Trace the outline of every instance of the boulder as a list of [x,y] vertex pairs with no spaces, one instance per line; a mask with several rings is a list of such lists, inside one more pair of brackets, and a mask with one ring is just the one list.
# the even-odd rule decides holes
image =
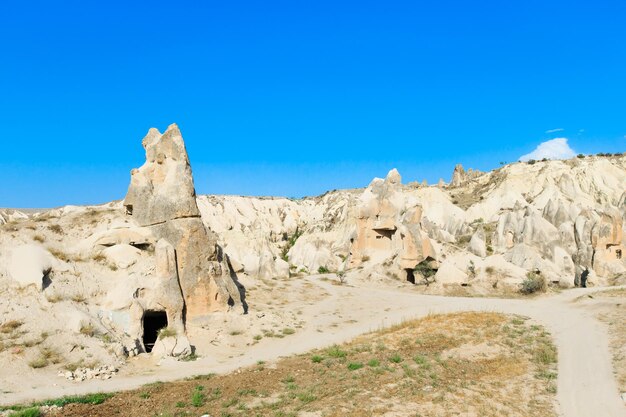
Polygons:
[[103,250],[102,253],[111,264],[121,269],[126,269],[135,264],[141,258],[141,251],[135,247],[126,244],[109,247]]
[[9,252],[7,263],[7,270],[8,276],[22,288],[32,285],[41,290],[43,289],[44,281],[44,277],[48,276],[55,266],[61,264],[50,252],[41,246],[32,244],[17,246]]

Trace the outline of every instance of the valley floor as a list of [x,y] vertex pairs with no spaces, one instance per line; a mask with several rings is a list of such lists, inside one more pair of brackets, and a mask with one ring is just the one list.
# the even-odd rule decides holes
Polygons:
[[[595,289],[573,289],[554,295],[528,299],[466,298],[421,295],[412,285],[401,285],[391,288],[374,288],[356,283],[337,284],[334,274],[265,282],[249,286],[251,303],[249,319],[221,317],[233,330],[219,338],[201,337],[205,331],[208,336],[211,329],[194,329],[191,335],[201,357],[192,362],[163,361],[156,366],[143,357],[134,360],[116,377],[107,381],[96,380],[74,383],[51,375],[49,379],[34,375],[13,376],[11,389],[5,390],[0,399],[1,404],[23,403],[34,400],[100,391],[110,392],[137,388],[149,383],[172,381],[200,374],[238,372],[261,361],[270,364],[281,358],[349,341],[361,335],[410,320],[434,314],[471,311],[512,314],[526,317],[533,323],[543,326],[552,336],[558,351],[557,414],[569,417],[580,416],[626,416],[626,408],[620,398],[611,360],[607,327],[595,318],[593,313],[575,301],[580,297],[595,293]],[[271,326],[263,326],[263,320],[275,320]],[[265,285],[273,288],[272,292],[260,287]],[[283,314],[283,322],[274,319]],[[0,375],[4,381],[9,375]]]

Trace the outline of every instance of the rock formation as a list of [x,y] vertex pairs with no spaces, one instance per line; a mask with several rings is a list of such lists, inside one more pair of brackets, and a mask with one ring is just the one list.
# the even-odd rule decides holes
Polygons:
[[478,170],[474,170],[471,168],[466,172],[461,164],[457,164],[454,169],[450,185],[453,187],[459,187],[465,185],[467,182],[480,176],[484,173]]
[[350,257],[348,267],[353,268],[364,262],[370,261],[376,263],[393,262],[395,273],[399,275],[405,275],[407,280],[414,282],[413,270],[424,260],[436,260],[436,255],[428,237],[421,229],[421,221],[422,209],[418,202],[407,199],[401,189],[401,177],[397,170],[393,169],[388,174],[385,180],[375,179],[365,191],[359,201],[359,212],[356,221],[356,231],[351,240]]
[[149,228],[157,240],[164,239],[173,245],[175,249],[179,279],[185,301],[187,317],[191,319],[215,311],[224,311],[233,308],[242,310],[241,297],[226,258],[217,244],[214,234],[205,228],[198,209],[190,164],[181,133],[174,123],[162,135],[155,129],[151,129],[142,142],[146,152],[146,162],[142,167],[131,172],[131,182],[124,204],[128,214],[141,227]]

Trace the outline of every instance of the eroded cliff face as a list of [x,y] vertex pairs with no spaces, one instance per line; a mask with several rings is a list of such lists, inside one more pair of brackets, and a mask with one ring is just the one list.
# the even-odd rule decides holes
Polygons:
[[[621,279],[626,270],[622,232],[625,218],[626,160],[624,156],[578,158],[566,161],[543,161],[533,164],[517,163],[486,173],[455,168],[454,185],[427,186],[414,183],[403,185],[399,173],[393,169],[385,179],[376,179],[365,189],[333,191],[320,197],[295,200],[276,198],[266,199],[224,196],[201,196],[199,200],[203,219],[206,225],[217,231],[218,239],[242,274],[252,277],[264,277],[304,274],[322,271],[345,271],[374,279],[415,279],[416,283],[429,283],[431,291],[443,291],[446,287],[463,286],[466,290],[484,293],[516,290],[529,271],[539,272],[551,283],[565,287],[575,285],[584,271],[589,271],[589,284],[603,285]],[[414,269],[414,277],[409,276],[409,269]]]

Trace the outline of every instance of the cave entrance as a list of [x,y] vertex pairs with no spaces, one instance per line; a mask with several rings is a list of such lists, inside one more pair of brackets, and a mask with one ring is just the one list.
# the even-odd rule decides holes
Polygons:
[[407,275],[406,276],[407,281],[413,284],[415,284],[415,279],[414,270],[412,269],[405,269]]
[[376,239],[380,239],[385,238],[391,240],[393,235],[394,235],[396,230],[395,229],[381,228],[376,228],[372,230],[377,233],[376,238]]
[[143,343],[147,353],[151,352],[157,340],[159,330],[160,330],[168,326],[167,316],[165,311],[145,311],[143,317]]

